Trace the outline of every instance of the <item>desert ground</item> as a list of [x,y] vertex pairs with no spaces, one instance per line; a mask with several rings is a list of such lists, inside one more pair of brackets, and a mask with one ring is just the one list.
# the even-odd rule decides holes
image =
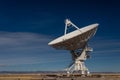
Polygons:
[[32,74],[34,73],[30,74],[31,73],[23,74],[12,74],[8,73],[10,74],[0,74],[0,80],[120,80],[120,74],[92,74],[88,76],[74,75],[66,76],[68,75],[62,74],[57,74],[59,73],[55,74],[51,74],[53,73],[49,74],[44,74],[36,73]]

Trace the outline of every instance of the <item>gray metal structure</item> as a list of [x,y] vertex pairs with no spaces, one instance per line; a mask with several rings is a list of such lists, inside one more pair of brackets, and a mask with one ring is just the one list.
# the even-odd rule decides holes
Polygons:
[[[80,72],[78,73],[88,75],[90,73],[88,69],[85,65],[84,61],[90,57],[89,53],[94,50],[92,48],[88,46],[88,42],[95,34],[97,30],[97,28],[99,24],[96,23],[96,24],[89,25],[80,29],[81,28],[79,28],[68,19],[66,19],[65,24],[65,28],[64,35],[48,43],[48,45],[49,45],[56,49],[67,50],[69,50],[72,56],[73,61],[71,65],[66,69],[68,74],[75,72]],[[77,29],[69,33],[67,33],[67,29],[70,27],[74,27]]]

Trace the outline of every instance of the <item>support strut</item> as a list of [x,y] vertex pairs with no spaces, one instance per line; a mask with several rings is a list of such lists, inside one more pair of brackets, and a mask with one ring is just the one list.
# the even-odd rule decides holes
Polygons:
[[[87,46],[84,47],[86,48],[83,48],[80,52],[79,50],[71,51],[71,52],[73,59],[74,63],[68,68],[67,72],[68,74],[76,72],[81,74],[84,75],[89,75],[89,73],[90,73],[88,69],[85,65],[84,61],[88,58],[88,53],[92,51],[92,48],[91,48]],[[79,52],[78,53],[78,51],[79,51]]]

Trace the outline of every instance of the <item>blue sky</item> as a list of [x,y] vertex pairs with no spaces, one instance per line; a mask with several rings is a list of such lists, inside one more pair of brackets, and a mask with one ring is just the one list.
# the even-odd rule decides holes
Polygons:
[[117,0],[110,0],[109,2],[104,0],[58,0],[60,1],[52,0],[10,0],[0,0],[0,71],[47,71],[62,70],[64,69],[70,64],[71,60],[71,56],[68,51],[64,51],[56,50],[49,46],[48,47],[48,42],[58,37],[63,35],[64,31],[64,20],[67,18],[72,19],[70,20],[80,28],[89,25],[89,24],[98,23],[100,24],[98,28],[98,30],[94,38],[91,39],[89,43],[94,50],[91,54],[91,58],[90,59],[86,61],[86,64],[90,70],[90,71],[99,72],[120,72],[120,34],[120,2]]

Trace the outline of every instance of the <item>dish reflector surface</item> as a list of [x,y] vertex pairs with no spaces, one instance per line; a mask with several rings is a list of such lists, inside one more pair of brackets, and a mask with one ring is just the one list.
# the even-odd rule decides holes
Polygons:
[[97,28],[99,24],[96,23],[96,24],[89,25],[78,30],[76,30],[67,34],[60,37],[48,43],[48,45],[52,46],[53,48],[67,50],[74,50],[82,48],[84,48],[88,41],[93,35],[94,37],[94,35],[96,32]]

